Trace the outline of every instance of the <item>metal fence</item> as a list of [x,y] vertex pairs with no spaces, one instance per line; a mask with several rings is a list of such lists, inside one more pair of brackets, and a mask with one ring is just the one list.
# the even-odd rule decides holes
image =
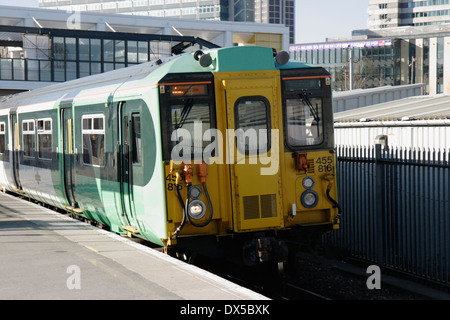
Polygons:
[[337,147],[338,160],[337,165],[338,173],[339,201],[342,213],[341,228],[324,238],[327,246],[342,249],[351,257],[416,276],[446,286],[450,285],[450,151],[442,151],[394,149],[386,149],[378,145],[371,148]]

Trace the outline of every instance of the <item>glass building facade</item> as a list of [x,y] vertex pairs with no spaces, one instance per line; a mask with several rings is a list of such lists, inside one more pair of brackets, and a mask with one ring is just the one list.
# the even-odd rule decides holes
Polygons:
[[51,82],[61,82],[101,73],[167,57],[172,55],[172,46],[185,39],[189,41],[188,37],[116,33],[91,31],[50,29],[48,34],[42,34],[42,30],[33,35],[29,28],[22,33],[16,33],[23,37],[22,47],[12,47],[10,43],[0,44],[0,80],[40,81]]
[[[400,72],[396,72],[399,68],[399,58],[400,40],[382,39],[382,40],[327,43],[297,45],[290,47],[291,54],[291,58],[303,62],[320,65],[327,69],[332,75],[332,83],[335,91],[342,91],[349,90],[351,85],[350,81],[353,80],[353,88],[371,88],[379,86],[401,84]],[[351,71],[353,71],[353,79],[349,76]]]
[[170,42],[154,42],[142,40],[110,39],[106,39],[73,37],[52,37],[53,81],[66,81],[90,75],[97,74],[157,59],[171,55],[171,49]]
[[440,93],[447,93],[445,87],[445,52],[449,51],[450,47],[446,49],[445,44],[449,38],[444,35],[438,37],[434,36],[406,39],[394,38],[374,39],[368,40],[290,45],[290,51],[291,59],[307,63],[320,65],[327,69],[332,75],[333,90],[340,91],[362,88],[371,88],[390,85],[402,85],[418,83],[426,84],[425,93],[435,94]]

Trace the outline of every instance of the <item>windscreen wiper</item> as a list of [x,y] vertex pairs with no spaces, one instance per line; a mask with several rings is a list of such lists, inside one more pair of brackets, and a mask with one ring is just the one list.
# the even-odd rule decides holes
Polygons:
[[315,121],[317,122],[321,121],[320,120],[317,109],[315,109],[310,100],[304,92],[298,94],[300,98],[304,103],[304,104],[308,106],[309,109],[311,114],[312,114]]
[[182,128],[192,108],[194,104],[194,98],[193,100],[192,98],[187,100],[182,110],[180,117],[180,121],[175,125],[175,129]]

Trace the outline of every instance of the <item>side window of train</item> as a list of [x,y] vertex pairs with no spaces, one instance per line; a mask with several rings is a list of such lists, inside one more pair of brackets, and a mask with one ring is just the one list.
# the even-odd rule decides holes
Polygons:
[[102,167],[105,165],[105,137],[104,114],[96,114],[94,115],[86,115],[82,116],[82,127],[83,163],[86,165]]
[[0,154],[4,154],[6,149],[6,126],[5,122],[0,122]]
[[270,148],[270,130],[271,126],[270,119],[270,103],[265,97],[259,96],[253,96],[249,97],[242,97],[237,100],[235,104],[235,116],[236,138],[238,151],[244,154],[259,154],[266,153]]
[[52,120],[50,117],[45,119],[38,119],[37,122],[38,144],[38,158],[40,159],[51,160],[52,156]]
[[142,162],[142,144],[141,131],[140,114],[136,113],[132,113],[132,139],[133,159],[133,163],[136,164],[141,164]]
[[23,120],[22,123],[22,137],[23,153],[24,157],[29,158],[34,158],[35,150],[35,120]]

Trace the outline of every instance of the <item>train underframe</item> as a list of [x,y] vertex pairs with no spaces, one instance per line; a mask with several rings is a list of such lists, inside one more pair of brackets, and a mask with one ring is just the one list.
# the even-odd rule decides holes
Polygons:
[[319,224],[311,226],[296,226],[292,228],[279,230],[265,230],[257,232],[239,233],[233,233],[222,235],[212,235],[198,236],[178,237],[176,246],[166,248],[166,252],[173,256],[182,257],[183,260],[189,261],[197,255],[201,255],[206,256],[212,259],[222,259],[235,264],[245,266],[254,266],[273,263],[290,262],[294,259],[298,251],[304,249],[308,250],[315,249],[321,242],[322,234],[332,231],[333,228],[331,224]]

